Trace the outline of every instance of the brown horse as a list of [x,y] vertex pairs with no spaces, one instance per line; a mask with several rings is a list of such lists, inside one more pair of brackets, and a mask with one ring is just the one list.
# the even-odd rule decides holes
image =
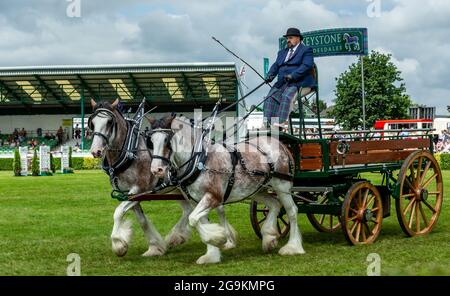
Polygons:
[[[285,208],[291,225],[289,242],[278,251],[280,255],[294,255],[304,253],[300,231],[297,224],[297,208],[290,193],[293,183],[290,177],[290,164],[294,163],[292,156],[287,148],[275,138],[268,137],[254,138],[232,147],[220,144],[210,144],[194,136],[195,129],[188,118],[171,115],[158,120],[152,120],[151,139],[153,143],[153,158],[151,166],[152,171],[155,176],[162,177],[166,175],[168,169],[176,169],[179,176],[185,174],[190,161],[194,161],[193,152],[199,152],[196,148],[199,142],[202,150],[207,150],[207,160],[200,165],[201,169],[197,177],[184,188],[184,194],[199,203],[189,216],[189,224],[197,229],[203,243],[221,247],[226,242],[227,228],[217,224],[210,224],[207,220],[208,215],[211,210],[226,203],[238,202],[250,197],[266,204],[269,208],[269,213],[261,231],[263,238],[262,246],[265,251],[274,249],[278,242],[277,217],[282,205]],[[198,259],[196,263],[214,263],[220,261],[220,252],[210,252],[209,247],[207,253]],[[264,189],[265,184],[270,185],[276,193],[276,198],[270,197]],[[230,176],[234,176],[234,181],[230,187]],[[237,154],[239,162],[232,157]]]

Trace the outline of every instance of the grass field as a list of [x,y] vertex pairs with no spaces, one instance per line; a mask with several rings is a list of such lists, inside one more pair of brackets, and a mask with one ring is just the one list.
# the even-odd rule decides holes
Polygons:
[[[401,230],[392,206],[390,217],[384,220],[381,234],[375,244],[361,247],[350,247],[340,232],[333,234],[324,234],[315,231],[302,214],[299,222],[304,241],[305,255],[293,257],[283,257],[274,252],[270,254],[263,253],[260,241],[251,228],[249,217],[249,207],[246,203],[226,206],[226,216],[239,233],[239,244],[236,249],[223,252],[223,262],[215,265],[199,266],[195,264],[196,259],[204,253],[205,248],[195,231],[191,240],[185,244],[171,250],[164,257],[148,258],[140,255],[148,249],[142,232],[132,214],[134,234],[128,254],[120,259],[113,254],[109,237],[113,224],[112,215],[117,203],[109,197],[110,188],[107,176],[102,171],[78,171],[74,174],[45,177],[12,177],[10,172],[0,172],[0,275],[65,275],[67,266],[66,258],[69,253],[78,253],[81,258],[81,275],[365,275],[368,264],[366,260],[369,253],[378,253],[381,257],[381,275],[450,275],[450,211],[448,199],[450,195],[450,171],[444,171],[444,201],[443,210],[434,231],[426,237],[407,238]],[[162,234],[166,235],[177,220],[182,211],[174,201],[143,202],[144,210]]]

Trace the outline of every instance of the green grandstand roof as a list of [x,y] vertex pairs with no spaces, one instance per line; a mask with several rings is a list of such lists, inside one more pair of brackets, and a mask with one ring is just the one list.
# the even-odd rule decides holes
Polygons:
[[113,100],[119,97],[126,106],[136,106],[145,97],[148,103],[153,106],[159,106],[158,111],[169,111],[190,110],[194,107],[210,109],[220,98],[225,105],[237,100],[239,86],[235,63],[179,63],[175,64],[146,64],[112,65],[58,66],[12,67],[0,67],[0,115],[11,114],[42,114],[65,113],[79,113],[80,107],[80,100],[83,96],[86,105],[92,97],[97,100]]

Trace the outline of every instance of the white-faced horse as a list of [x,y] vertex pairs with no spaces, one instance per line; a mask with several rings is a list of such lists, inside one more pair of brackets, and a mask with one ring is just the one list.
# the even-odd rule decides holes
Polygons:
[[[151,152],[147,147],[146,142],[142,134],[137,134],[137,151],[127,151],[125,145],[131,136],[128,132],[130,128],[130,124],[117,109],[118,100],[111,104],[107,102],[97,102],[90,100],[94,112],[89,119],[89,127],[93,132],[93,140],[91,148],[91,152],[94,157],[104,157],[103,167],[110,176],[111,185],[114,189],[126,192],[130,195],[142,193],[154,189],[158,180],[151,172],[150,166],[152,158]],[[111,236],[113,251],[119,256],[124,256],[127,252],[132,233],[130,220],[124,221],[124,216],[129,209],[133,210],[146,238],[150,248],[142,256],[164,255],[168,247],[173,247],[188,240],[190,236],[190,230],[188,226],[188,217],[192,210],[191,204],[185,200],[179,202],[183,210],[183,215],[164,240],[151,222],[145,216],[139,201],[124,201],[119,204],[114,213],[114,224]],[[128,152],[135,153],[136,159],[128,163],[121,161],[122,156]],[[232,248],[236,245],[235,236],[229,236],[227,248]],[[218,214],[221,220],[226,223],[223,208],[218,208]],[[114,168],[115,172],[109,169]]]
[[[297,222],[297,208],[290,193],[293,185],[291,175],[292,156],[287,148],[280,142],[274,138],[269,137],[261,138],[254,138],[231,147],[220,144],[207,144],[202,140],[200,145],[203,152],[195,151],[196,139],[191,122],[187,117],[170,115],[158,120],[152,120],[151,140],[153,144],[153,158],[151,166],[152,172],[157,176],[162,177],[166,175],[168,170],[176,168],[178,176],[189,175],[190,162],[194,161],[193,152],[197,152],[198,157],[204,157],[204,149],[208,150],[206,159],[204,158],[193,180],[189,180],[186,185],[180,184],[185,195],[199,203],[189,216],[189,224],[197,230],[203,243],[221,247],[225,243],[228,230],[226,225],[210,224],[207,219],[208,215],[211,210],[224,204],[241,201],[250,196],[268,206],[269,212],[261,231],[263,238],[262,244],[263,250],[268,251],[274,249],[278,242],[279,233],[277,227],[277,219],[281,206],[285,208],[291,225],[289,242],[278,251],[280,255],[294,255],[304,253],[300,231]],[[213,252],[208,248],[207,253],[198,259],[196,263],[214,263],[220,261],[220,252],[217,247]],[[266,184],[271,186],[276,194],[275,198],[267,195]]]

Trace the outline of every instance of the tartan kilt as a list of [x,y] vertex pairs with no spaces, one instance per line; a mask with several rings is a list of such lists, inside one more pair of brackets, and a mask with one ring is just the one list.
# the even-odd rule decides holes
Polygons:
[[298,88],[295,86],[289,86],[287,87],[282,87],[280,88],[272,87],[267,96],[269,98],[265,101],[263,106],[264,116],[265,120],[271,123],[282,123],[286,121],[289,117],[290,110],[291,106],[291,101],[294,99],[298,92]]

